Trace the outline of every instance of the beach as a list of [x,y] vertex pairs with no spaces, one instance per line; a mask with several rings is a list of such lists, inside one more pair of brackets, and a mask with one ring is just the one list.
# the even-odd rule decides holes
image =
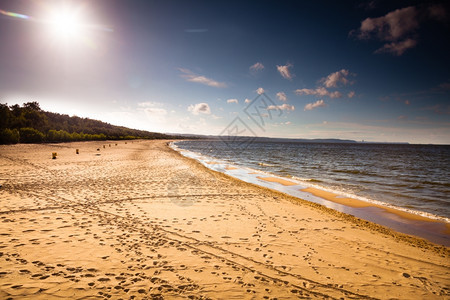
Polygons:
[[[444,299],[450,296],[450,249],[336,211],[271,190],[246,183],[209,169],[169,148],[168,141],[120,141],[0,146],[0,299],[51,299],[55,298],[114,299],[276,299],[300,298],[415,299]],[[52,159],[53,151],[57,153],[56,159]]]

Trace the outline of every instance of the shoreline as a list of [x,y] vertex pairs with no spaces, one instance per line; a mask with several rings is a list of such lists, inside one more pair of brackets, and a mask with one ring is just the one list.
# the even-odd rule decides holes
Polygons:
[[[448,273],[450,250],[418,238],[394,232],[388,228],[303,200],[263,187],[259,187],[210,169],[199,162],[183,156],[167,146],[168,141],[141,141],[102,147],[102,143],[92,142],[51,145],[26,145],[0,146],[0,251],[0,298],[25,299],[71,298],[75,297],[148,298],[267,298],[309,297],[314,299],[333,298],[352,298],[367,299],[392,297],[401,299],[424,298],[445,298],[450,296]],[[51,152],[58,152],[57,159],[51,160]]]
[[382,226],[386,226],[390,229],[402,233],[425,239],[433,243],[443,246],[450,247],[450,223],[444,220],[426,216],[399,208],[366,201],[344,196],[319,188],[304,185],[296,180],[244,167],[233,165],[228,162],[221,161],[214,157],[209,158],[181,148],[174,149],[170,148],[184,156],[182,152],[189,158],[197,161],[201,164],[208,168],[221,173],[225,173],[231,177],[250,183],[284,193],[290,196],[306,201],[319,204],[324,206]]

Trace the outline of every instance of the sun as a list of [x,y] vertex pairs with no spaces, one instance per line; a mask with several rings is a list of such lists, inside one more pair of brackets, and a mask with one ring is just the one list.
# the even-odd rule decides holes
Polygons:
[[81,35],[83,26],[82,25],[78,11],[74,10],[64,9],[59,9],[61,10],[54,11],[50,19],[49,25],[52,32],[57,38],[66,39],[73,39],[78,37]]
[[65,14],[61,15],[59,15],[54,18],[53,21],[54,28],[57,34],[65,36],[77,34],[79,25],[73,15]]

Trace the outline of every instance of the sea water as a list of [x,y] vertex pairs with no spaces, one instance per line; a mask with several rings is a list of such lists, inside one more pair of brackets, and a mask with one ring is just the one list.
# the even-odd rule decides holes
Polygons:
[[249,143],[213,141],[180,141],[175,143],[176,147],[190,151],[199,160],[214,159],[235,166],[263,172],[267,175],[273,175],[293,180],[306,187],[313,187],[333,192],[340,195],[396,208],[432,218],[450,222],[450,146],[440,145],[375,144],[363,143],[306,143],[284,142],[253,142]]

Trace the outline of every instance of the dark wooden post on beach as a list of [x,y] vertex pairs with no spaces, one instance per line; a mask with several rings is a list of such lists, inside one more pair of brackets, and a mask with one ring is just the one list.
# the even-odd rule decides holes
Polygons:
[[76,149],[76,154],[79,154],[79,149]]
[[52,152],[52,159],[56,159],[57,157],[57,153],[56,152]]

